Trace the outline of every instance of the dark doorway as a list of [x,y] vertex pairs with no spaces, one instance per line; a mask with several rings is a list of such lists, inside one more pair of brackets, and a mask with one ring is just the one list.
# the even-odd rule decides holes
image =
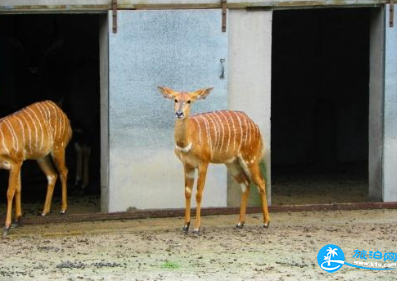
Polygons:
[[306,10],[275,11],[273,15],[272,74],[272,198],[273,204],[306,204],[368,201],[368,142],[369,90],[369,41],[370,9],[317,9]]
[[[100,143],[99,104],[100,99],[99,82],[99,15],[45,14],[37,14],[31,15],[0,15],[0,90],[1,94],[0,117],[5,116],[35,102],[49,99],[59,104],[68,116],[71,122],[73,130],[73,138],[67,149],[66,156],[69,171],[68,180],[68,213],[74,213],[95,212],[100,210],[99,200],[100,194],[99,180]],[[22,206],[25,214],[35,214],[41,212],[44,202],[46,190],[47,180],[34,161],[25,161],[22,170]],[[78,177],[76,160],[78,154],[75,148],[77,142],[80,146],[87,146],[90,157],[85,166],[89,168],[89,182],[84,191],[80,189],[82,181]],[[0,191],[1,213],[5,213],[5,198],[8,182],[8,171],[0,171]],[[52,211],[57,213],[60,203],[60,182],[55,188]]]

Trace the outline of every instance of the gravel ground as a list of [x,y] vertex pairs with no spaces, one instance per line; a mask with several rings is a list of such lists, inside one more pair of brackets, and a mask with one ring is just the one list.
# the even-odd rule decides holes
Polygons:
[[261,229],[261,214],[248,215],[246,227],[242,230],[234,229],[237,216],[210,216],[202,218],[203,232],[201,236],[183,235],[180,230],[183,223],[183,218],[152,219],[138,220],[38,225],[28,225],[12,230],[7,238],[0,240],[0,280],[174,280],[329,280],[397,280],[397,270],[376,271],[353,268],[345,265],[336,273],[327,273],[318,266],[316,258],[319,250],[327,244],[335,244],[342,248],[348,262],[353,262],[354,249],[397,253],[397,210],[366,210],[364,211],[346,211],[279,213],[272,214],[272,222],[269,229]]

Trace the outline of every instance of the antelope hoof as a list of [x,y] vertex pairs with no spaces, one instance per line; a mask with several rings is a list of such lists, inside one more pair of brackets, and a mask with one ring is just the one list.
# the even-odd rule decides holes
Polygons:
[[47,216],[52,212],[51,209],[47,211],[45,211],[47,210],[43,208],[43,210],[41,214],[40,213],[41,217],[46,217]]
[[10,227],[4,227],[3,232],[3,233],[2,237],[5,238],[6,238],[6,237],[8,234]]
[[61,210],[60,213],[61,215],[65,215],[66,214],[66,210]]
[[237,229],[242,229],[243,228],[245,223],[243,222],[239,222],[236,226]]
[[20,226],[20,218],[19,218],[15,220],[14,223],[11,224],[11,228],[16,228]]
[[190,223],[189,221],[188,223],[187,223],[183,226],[182,231],[185,233],[183,234],[187,234],[189,229]]
[[193,230],[193,234],[196,236],[201,236],[201,233],[200,228],[196,228]]
[[263,227],[266,228],[268,228],[270,224],[270,222],[266,222],[268,223],[264,223]]

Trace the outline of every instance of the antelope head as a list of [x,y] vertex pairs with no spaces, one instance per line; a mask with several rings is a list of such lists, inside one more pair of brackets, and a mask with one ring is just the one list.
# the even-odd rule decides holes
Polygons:
[[166,87],[158,86],[158,88],[163,97],[169,99],[174,100],[174,107],[175,117],[178,119],[183,119],[189,116],[191,108],[192,103],[198,100],[202,100],[206,98],[209,94],[213,88],[213,87],[198,90],[191,92],[178,92]]

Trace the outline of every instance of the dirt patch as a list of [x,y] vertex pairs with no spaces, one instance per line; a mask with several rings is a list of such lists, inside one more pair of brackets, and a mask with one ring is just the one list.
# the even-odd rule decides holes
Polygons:
[[397,280],[396,270],[384,271],[372,271],[354,268],[347,266],[332,274],[323,271],[318,265],[316,260],[319,249],[328,244],[336,244],[342,248],[348,261],[352,262],[354,250],[389,252],[397,252],[397,210],[375,210],[371,211],[347,211],[280,213],[272,214],[272,223],[270,229],[262,229],[260,214],[249,215],[245,229],[238,230],[233,227],[236,221],[237,216],[215,216],[203,217],[203,232],[201,236],[185,235],[179,230],[183,223],[183,218],[151,219],[139,220],[38,225],[30,225],[11,230],[9,237],[0,241],[0,280]]

